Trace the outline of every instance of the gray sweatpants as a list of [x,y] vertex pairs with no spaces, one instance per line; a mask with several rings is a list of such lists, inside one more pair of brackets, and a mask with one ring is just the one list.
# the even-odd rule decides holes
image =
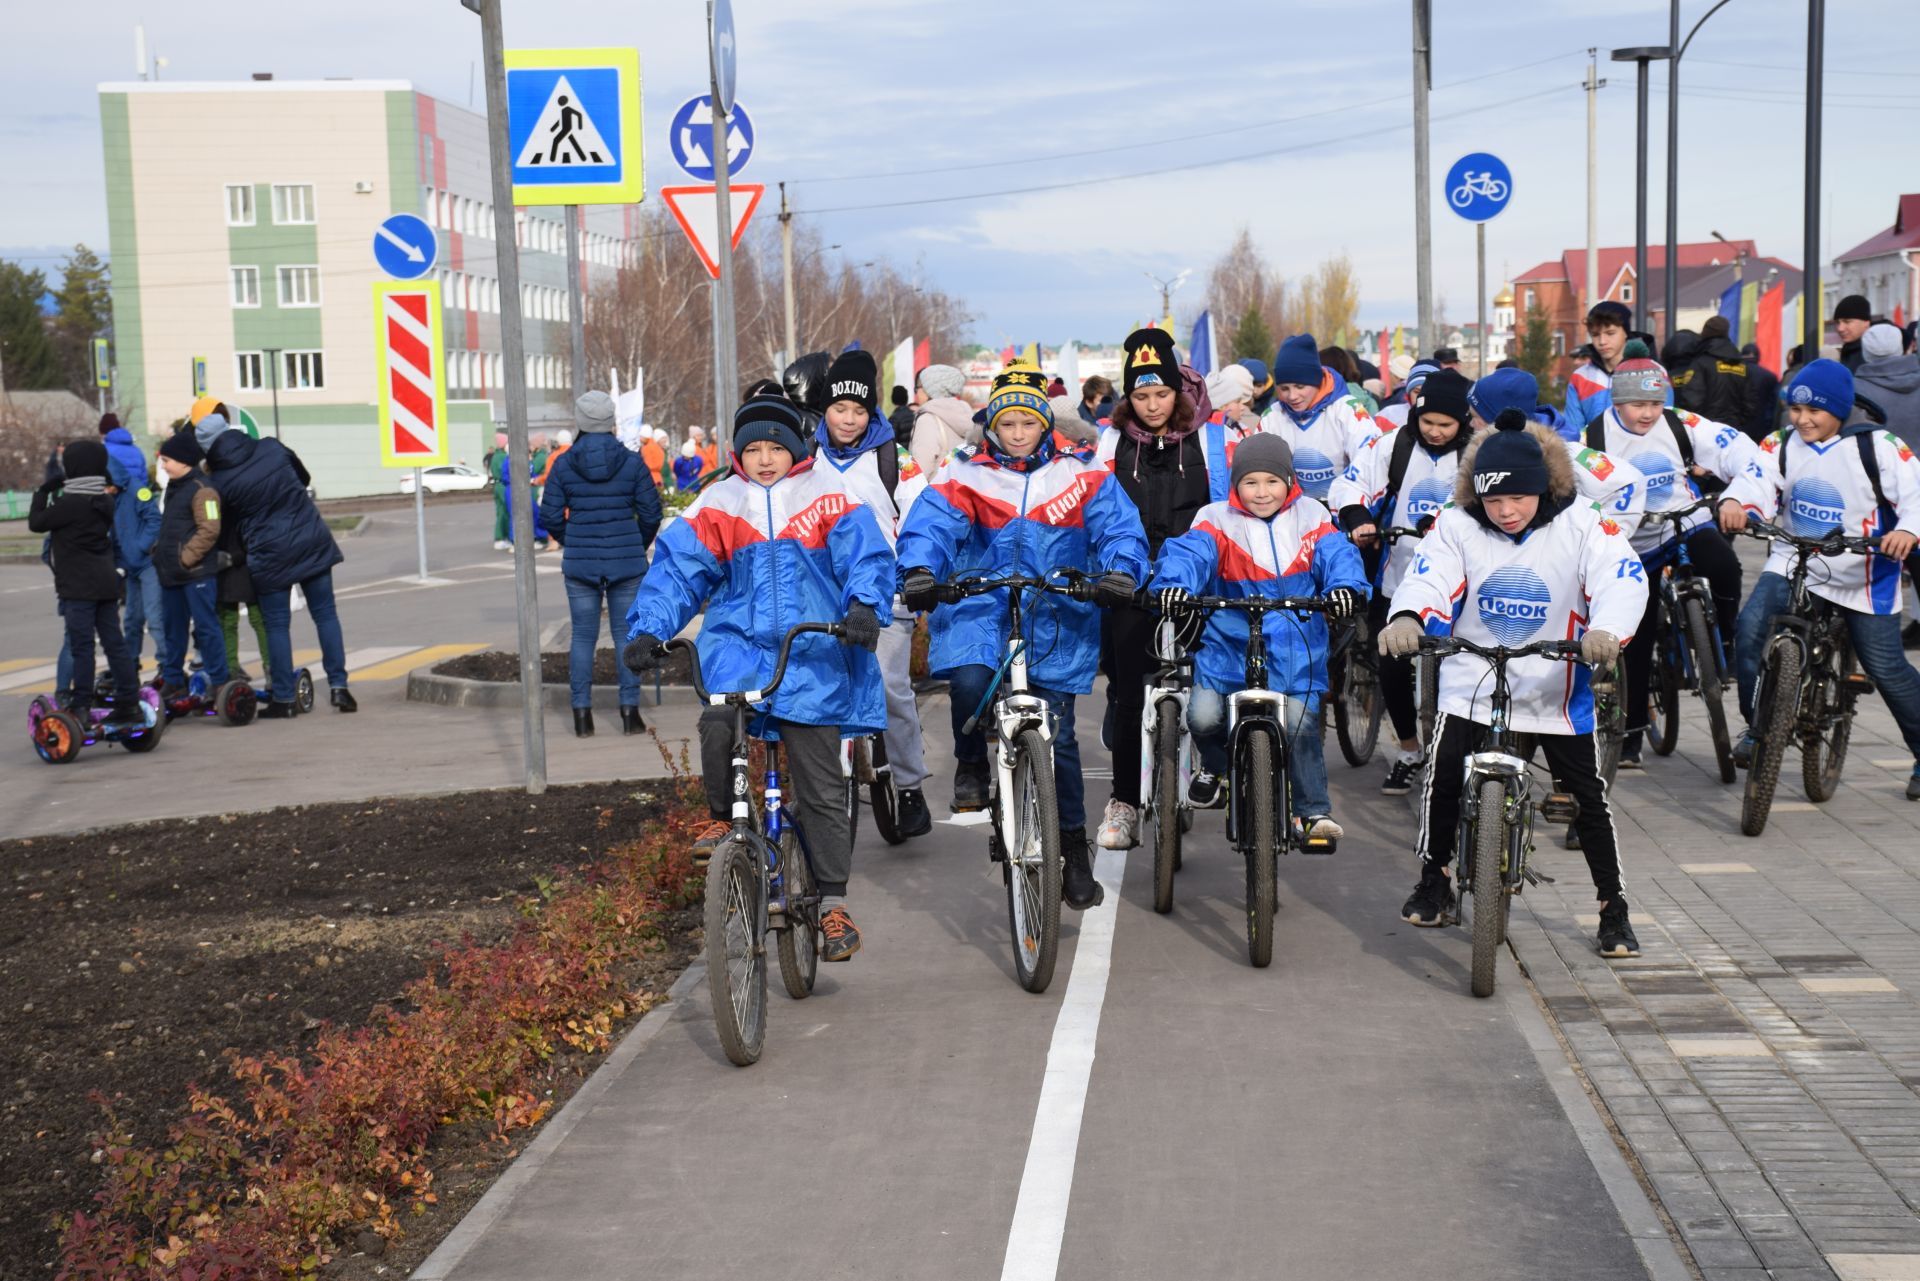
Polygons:
[[[841,764],[841,736],[838,727],[805,725],[778,719],[775,723],[784,745],[783,801],[791,814],[797,816],[806,837],[819,890],[824,895],[844,896],[852,862],[852,833],[845,807],[845,780]],[[731,708],[710,706],[702,711],[698,725],[704,786],[712,817],[724,820],[730,818]]]
[[927,777],[921,727],[911,677],[914,616],[897,610],[892,625],[881,630],[877,655],[884,683],[888,722],[884,738],[887,756],[895,786],[900,789],[919,788]]

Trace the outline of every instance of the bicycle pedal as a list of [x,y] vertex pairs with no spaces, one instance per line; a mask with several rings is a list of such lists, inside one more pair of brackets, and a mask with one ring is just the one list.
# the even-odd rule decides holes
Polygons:
[[1542,801],[1540,812],[1545,819],[1551,822],[1571,822],[1577,814],[1578,808],[1577,803],[1570,795],[1562,793],[1550,793]]
[[1847,675],[1842,683],[1847,690],[1857,695],[1868,695],[1874,692],[1874,686],[1865,672],[1855,672]]
[[1526,866],[1522,871],[1523,880],[1528,884],[1552,884],[1556,883],[1554,878],[1549,875],[1536,871],[1532,866]]
[[1311,855],[1332,855],[1337,851],[1338,843],[1337,838],[1323,837],[1310,837],[1305,840],[1303,847],[1303,852]]

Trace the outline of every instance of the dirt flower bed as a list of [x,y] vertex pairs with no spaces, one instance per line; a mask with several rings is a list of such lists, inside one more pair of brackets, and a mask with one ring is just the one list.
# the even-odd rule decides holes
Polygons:
[[[566,1098],[620,1030],[656,1001],[690,956],[695,938],[677,795],[668,784],[559,787],[536,799],[508,790],[175,820],[87,834],[0,843],[0,1240],[0,1277],[372,1275],[416,1264],[517,1151],[529,1128]],[[63,1260],[56,1220],[70,1221]]]
[[[492,682],[517,683],[520,678],[520,660],[517,651],[482,650],[443,661],[431,670],[438,675]],[[570,682],[569,654],[563,652],[542,653],[542,679],[544,684],[565,686]],[[658,668],[662,682],[669,685],[689,685],[690,659],[683,651],[673,651]],[[612,648],[597,649],[592,680],[595,685],[617,686],[619,656]],[[642,677],[643,688],[650,688],[655,680],[650,671]]]

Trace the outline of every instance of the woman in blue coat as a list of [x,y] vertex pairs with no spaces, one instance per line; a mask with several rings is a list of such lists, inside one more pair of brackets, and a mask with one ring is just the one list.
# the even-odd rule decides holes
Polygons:
[[[595,390],[580,397],[574,406],[578,439],[551,467],[539,509],[541,524],[563,548],[562,567],[571,615],[570,690],[576,736],[593,736],[591,683],[604,603],[617,650],[623,637],[618,634],[646,573],[648,548],[661,523],[661,506],[654,481],[640,455],[623,447],[615,435],[615,407],[608,394]],[[619,699],[623,735],[638,733],[644,728],[639,710],[639,674],[619,663]]]

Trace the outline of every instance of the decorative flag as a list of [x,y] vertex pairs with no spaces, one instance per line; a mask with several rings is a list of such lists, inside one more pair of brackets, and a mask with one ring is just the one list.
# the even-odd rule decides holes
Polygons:
[[860,340],[855,340],[848,343],[842,350],[841,354],[863,349]]
[[1041,360],[1038,341],[1029,343],[1020,354],[1020,358],[1024,363],[1036,368],[1040,368]]
[[1397,356],[1405,354],[1405,340],[1404,327],[1396,325],[1393,331],[1391,349],[1391,354]]
[[617,367],[610,369],[610,393],[615,402],[616,414],[616,436],[623,446],[634,452],[639,452],[641,445],[640,429],[644,419],[644,369],[637,365],[634,374],[634,387],[622,393]]
[[1717,303],[1717,313],[1728,322],[1730,334],[1738,334],[1742,328],[1741,306],[1742,300],[1742,285],[1736,282],[1725,290],[1720,296]]
[[1737,345],[1743,346],[1754,341],[1754,336],[1757,320],[1757,305],[1759,294],[1759,281],[1753,281],[1744,284],[1741,288],[1740,305],[1740,320],[1734,340]]
[[1392,395],[1393,383],[1390,362],[1390,342],[1388,333],[1384,328],[1380,333],[1378,343],[1379,365],[1381,369],[1382,387],[1385,394]]
[[1893,314],[1893,322],[1896,327],[1904,328],[1906,323],[1902,305],[1896,305]]
[[1760,364],[1777,373],[1782,370],[1782,323],[1786,285],[1783,281],[1766,292],[1757,302],[1753,341],[1758,347]]
[[912,382],[913,340],[909,337],[888,353],[882,363],[882,385],[876,392],[877,399],[882,406],[890,405],[891,392],[894,386],[909,386]]
[[1079,368],[1077,344],[1072,340],[1067,340],[1061,344],[1057,358],[1058,374],[1068,390],[1068,394],[1077,395],[1080,389],[1081,379]]
[[932,363],[930,357],[930,339],[922,338],[914,349],[912,373],[916,387],[918,375]]
[[1000,359],[1004,367],[1013,364],[1018,356],[1018,351],[1011,342],[1000,352]]
[[1214,372],[1215,347],[1213,329],[1209,311],[1203,311],[1195,322],[1190,342],[1188,364],[1203,377]]

